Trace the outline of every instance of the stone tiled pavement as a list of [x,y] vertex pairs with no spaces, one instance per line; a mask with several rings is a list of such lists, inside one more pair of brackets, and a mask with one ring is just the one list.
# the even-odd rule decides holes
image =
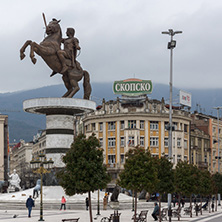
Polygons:
[[[63,218],[64,219],[75,218],[80,218],[79,222],[88,222],[89,220],[89,212],[85,210],[65,210],[67,211],[61,210],[63,211],[57,210],[44,210],[43,214],[43,219],[48,222],[61,222]],[[32,217],[30,218],[27,217],[27,211],[26,209],[22,210],[17,210],[9,209],[7,210],[0,210],[0,221],[9,222],[31,222],[38,221],[39,219],[39,209],[34,209],[32,212]],[[183,210],[182,212],[180,221],[198,221],[202,222],[206,221],[210,221],[211,218],[216,218],[214,217],[222,216],[222,210],[219,206],[217,212],[210,213],[207,211],[203,211],[203,215],[196,217],[195,213],[191,219],[189,216],[183,214]],[[133,213],[130,209],[126,209],[124,210],[120,210],[117,212],[121,213],[120,220],[120,222],[128,222],[133,220],[131,220]],[[100,212],[101,215],[97,216],[97,210],[93,210],[93,214],[94,222],[100,222],[102,217],[107,216],[109,216],[114,211],[109,209],[105,211],[101,209]],[[151,207],[149,210],[148,217],[148,222],[154,221],[151,215],[152,211]],[[172,221],[178,221],[178,219],[176,218],[172,218]],[[14,215],[16,215],[16,218],[13,218]],[[140,211],[140,209],[137,210]]]

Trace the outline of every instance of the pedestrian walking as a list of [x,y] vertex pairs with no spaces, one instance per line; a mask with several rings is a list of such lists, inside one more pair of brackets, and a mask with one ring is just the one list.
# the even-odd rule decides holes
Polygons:
[[212,212],[214,212],[214,201],[212,201],[211,208],[212,208]]
[[65,211],[66,209],[66,200],[64,196],[62,196],[61,203],[60,212],[62,209],[63,206]]
[[175,207],[176,201],[175,197],[174,196],[172,201],[173,203],[173,207]]
[[109,196],[109,192],[106,192],[105,195],[107,200],[107,204],[108,204]]
[[88,210],[89,205],[89,201],[88,197],[86,197],[85,202],[86,206],[86,210]]
[[35,207],[34,203],[34,199],[33,201],[31,194],[28,199],[26,201],[26,207],[28,210],[28,217],[32,217],[31,216],[32,207]]
[[158,220],[157,215],[159,215],[159,207],[157,203],[155,201],[154,206],[155,206],[153,211],[152,216],[156,222]]
[[107,202],[108,196],[104,196],[103,201],[103,210],[106,210],[107,208],[107,204],[108,200]]
[[185,203],[184,198],[181,198],[182,209],[183,208],[184,208]]

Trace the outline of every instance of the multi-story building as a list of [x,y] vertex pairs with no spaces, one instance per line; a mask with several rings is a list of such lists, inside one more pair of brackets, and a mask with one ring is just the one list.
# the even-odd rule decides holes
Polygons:
[[9,148],[8,133],[8,117],[9,116],[0,114],[0,180],[2,184],[5,181],[7,181],[8,165],[8,152]]
[[[210,159],[210,169],[209,169],[211,173],[219,172],[221,172],[222,168],[221,164],[222,164],[221,158],[222,152],[221,153],[222,146],[222,142],[221,144],[222,138],[222,130],[221,132],[222,126],[222,122],[220,119],[219,122],[219,140],[218,137],[218,120],[216,117],[207,115],[200,113],[194,112],[196,113],[192,114],[192,123],[195,124],[196,128],[200,129],[200,130],[204,131],[204,133],[209,135],[210,139],[210,145],[209,143],[210,153],[209,155]],[[219,170],[218,167],[218,161],[220,162],[219,166]],[[220,141],[219,144],[219,148],[218,145],[218,140]],[[219,156],[218,153],[218,147],[219,149]]]
[[203,169],[211,170],[211,158],[210,139],[210,135],[205,133],[203,130],[198,129],[195,125],[191,125],[191,136],[190,134],[191,140],[190,159],[190,163],[196,165],[198,168]]
[[[100,107],[99,105],[96,111],[86,114],[82,119],[86,136],[88,136],[95,133],[100,142],[100,144],[104,151],[104,159],[109,171],[112,175],[113,181],[114,182],[123,166],[125,161],[125,155],[128,150],[133,147],[139,146],[150,150],[153,156],[168,155],[168,132],[167,127],[169,124],[169,110],[163,99],[161,101],[155,100],[151,100],[143,96],[141,97],[135,97],[131,98],[123,97],[114,101],[113,100],[105,102],[105,99]],[[172,134],[173,142],[172,146],[173,162],[175,166],[179,160],[189,161],[190,133],[190,128],[191,116],[190,112],[180,109],[180,107],[173,107],[173,122],[174,130]]]
[[15,146],[11,148],[10,157],[10,173],[12,173],[15,168],[21,180],[21,184],[20,184],[22,188],[29,188],[29,187],[34,185],[33,176],[33,174],[30,168],[30,162],[32,158],[32,153],[33,143],[27,143],[23,140],[19,140],[21,141],[15,145]]

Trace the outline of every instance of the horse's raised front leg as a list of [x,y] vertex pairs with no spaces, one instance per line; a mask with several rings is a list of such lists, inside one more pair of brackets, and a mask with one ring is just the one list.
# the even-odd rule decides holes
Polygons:
[[33,63],[34,65],[36,63],[37,59],[35,58],[35,54],[34,53],[37,49],[39,45],[35,42],[32,42],[30,45],[31,49],[30,47],[30,56],[31,60]]
[[24,55],[25,49],[28,48],[26,47],[32,43],[32,41],[31,40],[27,40],[20,50],[20,58],[22,61],[25,57],[25,53]]

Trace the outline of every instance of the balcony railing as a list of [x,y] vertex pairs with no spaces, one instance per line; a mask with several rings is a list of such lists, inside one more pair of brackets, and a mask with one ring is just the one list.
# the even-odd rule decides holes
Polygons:
[[207,170],[208,166],[208,163],[202,161],[198,161],[198,166],[201,168],[206,168]]

